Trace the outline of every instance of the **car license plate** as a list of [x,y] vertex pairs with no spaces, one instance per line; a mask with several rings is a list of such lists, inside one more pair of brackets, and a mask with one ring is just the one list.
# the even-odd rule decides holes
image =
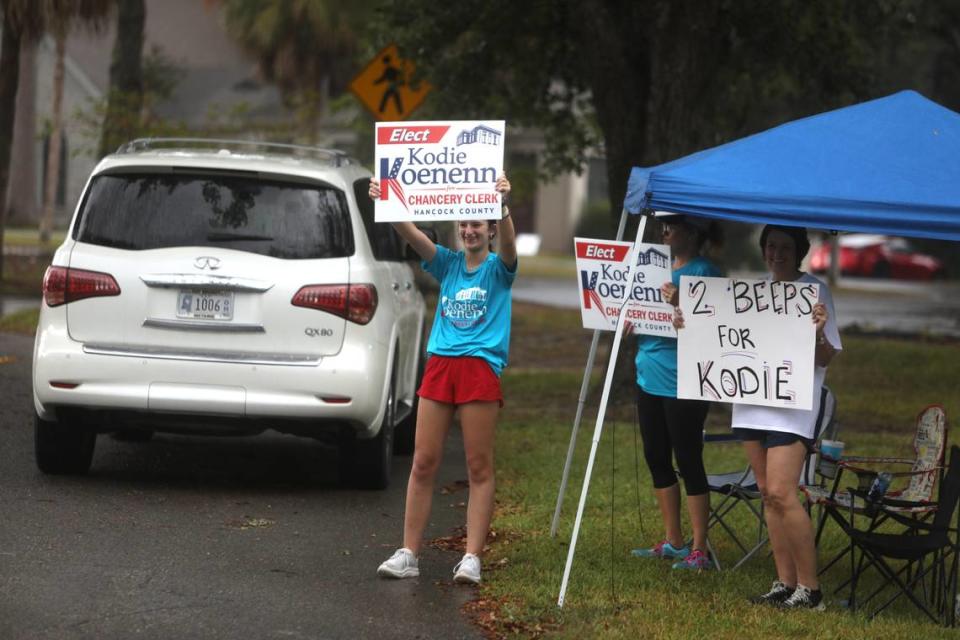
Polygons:
[[212,320],[232,320],[234,296],[233,292],[211,291],[180,291],[178,295],[177,318]]

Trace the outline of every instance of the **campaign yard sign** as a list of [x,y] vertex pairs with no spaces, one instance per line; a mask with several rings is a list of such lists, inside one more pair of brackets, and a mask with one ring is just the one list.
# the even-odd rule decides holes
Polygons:
[[810,410],[812,406],[814,371],[815,327],[811,316],[819,295],[819,284],[810,283],[681,276],[679,299],[685,327],[678,332],[678,398],[684,398]]
[[672,324],[673,307],[663,300],[660,287],[671,279],[671,259],[669,245],[639,244],[637,263],[632,282],[628,283],[630,255],[633,245],[628,242],[575,238],[575,250],[583,328],[615,331],[623,302],[629,296],[624,319],[632,323],[634,333],[673,337],[677,334]]
[[375,165],[382,195],[375,205],[375,220],[379,222],[496,219],[501,218],[501,197],[494,186],[503,169],[505,121],[449,121],[437,122],[422,121],[405,123],[392,122],[376,123]]

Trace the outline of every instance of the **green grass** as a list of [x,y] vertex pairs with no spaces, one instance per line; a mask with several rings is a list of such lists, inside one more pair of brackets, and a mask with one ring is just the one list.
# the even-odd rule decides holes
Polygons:
[[[40,243],[37,228],[8,228],[4,230],[3,278],[0,282],[0,294],[31,295],[39,296],[44,273],[56,248],[64,241],[65,230],[54,230],[50,243],[44,244]],[[19,249],[33,247],[39,250],[25,253],[12,252],[8,249]]]
[[0,294],[31,295],[39,297],[41,294],[43,277],[47,267],[50,263],[50,255],[34,256],[4,255],[3,260],[4,267],[3,274],[3,279],[0,283]]
[[39,313],[39,308],[35,309],[25,309],[0,317],[0,332],[18,333],[28,335],[34,335],[38,323]]
[[[493,525],[497,534],[484,563],[487,576],[475,617],[501,637],[601,638],[860,638],[950,637],[954,634],[927,622],[909,603],[899,602],[873,622],[839,607],[831,589],[845,579],[850,564],[842,562],[823,578],[830,602],[826,613],[781,612],[749,605],[745,598],[766,589],[774,577],[772,560],[761,555],[737,570],[696,574],[673,572],[668,563],[630,558],[629,549],[663,538],[647,470],[635,436],[629,375],[616,387],[598,452],[564,609],[556,604],[595,423],[600,381],[607,359],[601,353],[581,427],[558,535],[552,540],[549,531],[589,342],[589,333],[579,329],[577,313],[516,306],[510,368],[503,375],[507,403],[497,435],[497,509]],[[844,351],[832,365],[827,381],[837,394],[840,434],[850,454],[909,454],[916,412],[930,402],[943,402],[949,418],[960,411],[957,369],[960,345],[860,337],[844,337]],[[705,456],[710,472],[740,469],[745,462],[739,445],[709,445]],[[844,548],[845,538],[838,528],[829,523],[820,550],[821,560]],[[709,421],[710,430],[725,430],[729,422],[729,407],[714,405]],[[722,560],[734,557],[732,544],[721,534],[710,534]],[[745,531],[749,519],[734,519]]]
[[66,233],[65,230],[54,230],[52,234],[49,242],[45,244],[40,242],[38,229],[34,228],[8,228],[4,230],[4,244],[11,246],[42,247],[52,251],[63,242]]

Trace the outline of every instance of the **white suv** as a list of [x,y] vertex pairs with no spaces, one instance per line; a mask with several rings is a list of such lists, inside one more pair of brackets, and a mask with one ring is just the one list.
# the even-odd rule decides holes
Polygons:
[[416,388],[421,371],[425,304],[393,226],[373,223],[373,206],[367,195],[370,173],[341,152],[298,146],[211,140],[155,139],[131,141],[98,164],[85,188],[65,241],[57,250],[43,282],[44,297],[34,350],[35,449],[38,467],[46,473],[84,473],[89,469],[97,433],[118,432],[129,438],[146,439],[155,431],[189,434],[257,434],[266,429],[335,441],[341,448],[341,466],[358,485],[382,489],[388,482],[392,452],[412,450]]

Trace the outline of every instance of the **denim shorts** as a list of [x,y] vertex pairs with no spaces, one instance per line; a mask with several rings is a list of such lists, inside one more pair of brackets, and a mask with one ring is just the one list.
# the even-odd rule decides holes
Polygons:
[[779,431],[754,429],[740,428],[734,428],[733,431],[735,435],[739,437],[741,441],[758,441],[766,449],[782,446],[789,446],[795,442],[799,442],[803,443],[807,451],[812,451],[814,446],[814,440],[806,438],[797,434]]

